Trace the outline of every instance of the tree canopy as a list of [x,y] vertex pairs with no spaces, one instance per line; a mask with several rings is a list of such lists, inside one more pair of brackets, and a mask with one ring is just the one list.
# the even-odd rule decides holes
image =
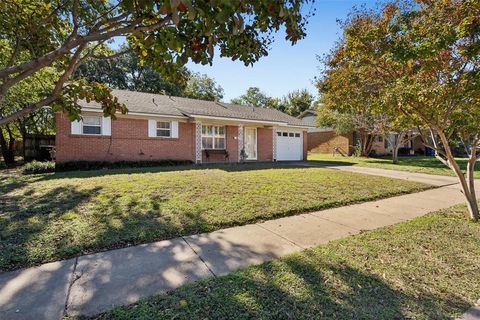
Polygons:
[[185,89],[185,84],[178,83],[174,83],[165,79],[161,74],[147,65],[140,63],[140,59],[133,53],[129,53],[110,59],[92,59],[79,66],[74,76],[76,78],[85,78],[90,83],[96,82],[106,84],[109,88],[170,95],[177,96],[182,96]]
[[182,94],[183,96],[195,99],[214,101],[215,100],[222,100],[224,91],[222,87],[219,85],[211,78],[206,75],[203,75],[198,73],[194,73],[189,76],[186,87]]
[[[397,3],[387,3],[380,12],[355,11],[345,24],[342,38],[332,52],[330,60],[324,73],[320,88],[329,94],[324,100],[343,107],[363,106],[374,112],[382,112],[395,119],[402,119],[403,125],[417,126],[425,144],[435,150],[437,158],[453,170],[458,178],[467,201],[472,220],[479,218],[473,175],[475,163],[480,155],[480,27],[480,2],[474,0],[412,1]],[[462,172],[453,154],[451,144],[460,141],[469,157],[467,172]],[[357,89],[350,85],[353,81],[357,85]]]
[[0,2],[0,38],[6,44],[2,47],[4,59],[0,67],[0,109],[4,110],[4,100],[9,91],[21,81],[47,68],[55,69],[58,76],[51,91],[33,103],[13,113],[7,113],[0,118],[0,126],[8,123],[48,105],[68,111],[73,119],[78,117],[77,99],[95,100],[102,103],[105,114],[113,116],[117,110],[127,112],[126,108],[113,97],[107,86],[96,82],[90,83],[84,80],[73,80],[72,76],[77,68],[88,59],[113,57],[106,49],[111,40],[117,37],[126,37],[128,50],[133,52],[140,58],[140,63],[150,65],[168,79],[186,80],[182,75],[183,66],[190,60],[196,63],[210,64],[217,47],[221,56],[241,61],[249,66],[268,53],[268,48],[272,41],[272,33],[284,27],[286,40],[294,44],[305,36],[306,19],[308,15],[303,15],[302,5],[310,0],[282,0],[278,1],[236,0],[221,1],[159,0],[140,1],[132,0],[109,1],[77,0],[66,1],[54,0],[6,0]]
[[257,87],[251,87],[247,89],[246,93],[238,97],[231,100],[231,102],[236,104],[251,105],[256,107],[271,108],[277,108],[280,104],[280,100],[275,98],[270,97],[262,91]]
[[232,103],[248,105],[252,105],[258,107],[271,108],[279,110],[293,116],[297,116],[312,106],[313,96],[305,89],[292,91],[282,98],[271,97],[262,91],[257,87],[249,87],[245,94],[231,100]]

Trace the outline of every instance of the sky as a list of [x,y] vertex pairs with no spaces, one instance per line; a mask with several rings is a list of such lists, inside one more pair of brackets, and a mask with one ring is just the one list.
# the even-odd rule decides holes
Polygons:
[[249,87],[258,87],[269,96],[281,98],[289,92],[294,90],[306,88],[310,92],[317,97],[317,91],[313,83],[314,78],[319,75],[320,63],[317,59],[317,54],[321,56],[329,52],[339,38],[341,33],[336,19],[345,19],[353,6],[362,6],[373,7],[377,4],[378,0],[316,0],[314,5],[316,9],[315,16],[311,17],[307,29],[307,36],[292,46],[289,42],[284,40],[285,32],[279,31],[276,35],[268,56],[262,58],[252,66],[247,67],[241,62],[215,56],[212,66],[205,66],[189,63],[186,67],[195,72],[200,72],[214,78],[216,82],[224,88],[224,96],[223,100],[227,102],[231,99],[244,94]]

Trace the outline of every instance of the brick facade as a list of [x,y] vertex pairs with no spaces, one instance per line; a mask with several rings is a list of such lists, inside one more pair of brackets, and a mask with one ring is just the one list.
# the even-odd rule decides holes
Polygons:
[[312,132],[308,133],[308,151],[312,153],[333,153],[335,148],[338,147],[344,152],[351,154],[352,150],[353,140],[353,134],[338,135],[333,131],[328,131],[326,132]]
[[[56,117],[56,162],[81,161],[134,161],[175,160],[190,160],[195,162],[196,154],[196,141],[195,122],[179,122],[179,138],[148,137],[148,119],[126,118],[122,117],[111,121],[111,136],[79,135],[71,135],[71,122],[65,114],[57,112]],[[257,128],[258,161],[273,161],[273,130],[269,128]],[[234,125],[226,125],[226,148],[229,154],[228,162],[239,162],[239,127]],[[205,156],[205,152],[202,152],[202,162],[225,162],[225,156],[220,154],[211,155],[208,161]]]
[[116,120],[112,120],[112,136],[104,136],[72,135],[70,122],[67,116],[61,113],[56,113],[56,161],[61,162],[85,160],[86,161],[137,161],[141,160],[148,161],[167,159],[172,160],[195,160],[195,145],[194,141],[195,135],[195,123],[179,122],[179,138],[148,138],[148,121],[145,119],[120,118]]
[[257,128],[257,148],[258,158],[257,156],[258,161],[273,161],[273,130],[268,128]]

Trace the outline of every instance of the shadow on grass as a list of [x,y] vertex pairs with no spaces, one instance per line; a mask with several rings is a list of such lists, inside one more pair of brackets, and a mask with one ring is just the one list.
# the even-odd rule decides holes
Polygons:
[[[451,314],[469,308],[469,303],[459,296],[453,295],[438,297],[424,291],[413,294],[394,288],[382,278],[358,269],[339,259],[312,250],[308,250],[302,253],[220,277],[205,280],[181,287],[165,295],[159,295],[142,300],[136,305],[117,308],[113,311],[98,315],[91,319],[253,319],[409,319],[413,318],[434,319],[451,319]],[[218,248],[220,257],[225,259],[224,254],[223,248]]]

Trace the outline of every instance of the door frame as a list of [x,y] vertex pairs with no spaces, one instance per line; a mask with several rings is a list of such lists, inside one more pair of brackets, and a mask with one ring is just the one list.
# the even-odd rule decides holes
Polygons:
[[248,158],[245,160],[250,161],[254,161],[258,160],[258,132],[257,127],[245,127],[244,132],[244,150],[245,148],[245,144],[248,129],[249,130],[254,130],[255,134],[255,156],[256,154],[255,158]]

